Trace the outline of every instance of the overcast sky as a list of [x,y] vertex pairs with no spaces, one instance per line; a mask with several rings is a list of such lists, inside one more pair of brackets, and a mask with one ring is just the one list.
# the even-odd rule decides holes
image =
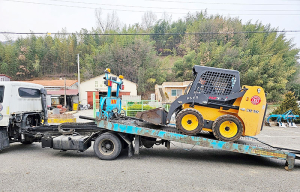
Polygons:
[[[225,16],[238,17],[245,23],[250,20],[254,22],[258,20],[265,24],[270,23],[272,27],[278,27],[279,30],[300,30],[300,0],[206,0],[129,0],[125,1],[117,0],[112,1],[90,0],[0,0],[0,32],[6,31],[13,32],[60,32],[62,28],[66,28],[68,32],[75,32],[83,28],[90,30],[96,27],[95,9],[100,7],[105,15],[115,10],[120,20],[124,24],[129,24],[140,23],[143,15],[145,11],[151,11],[155,13],[158,19],[162,17],[162,13],[166,12],[172,15],[172,20],[176,20],[183,17],[189,12],[193,13],[199,11],[207,9],[208,14],[220,14]],[[300,48],[300,32],[296,33],[287,33],[287,38],[293,38],[297,48]],[[0,41],[6,41],[4,35],[0,35]],[[16,38],[16,35],[10,35],[10,38]]]

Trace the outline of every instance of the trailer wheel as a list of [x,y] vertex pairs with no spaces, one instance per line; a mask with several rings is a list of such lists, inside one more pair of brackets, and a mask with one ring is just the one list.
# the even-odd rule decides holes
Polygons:
[[204,122],[203,124],[203,116],[196,110],[191,108],[187,108],[179,112],[176,118],[176,127],[181,133],[189,135],[194,135],[201,132]]
[[146,148],[152,148],[154,145],[156,141],[156,138],[142,137],[141,136],[141,141],[142,145]]
[[34,140],[33,138],[26,135],[23,137],[25,137],[23,141],[22,139],[21,142],[23,144],[29,145],[27,144],[32,144]]
[[232,115],[225,115],[218,117],[214,122],[212,128],[214,137],[215,136],[218,139],[222,141],[231,141],[233,142],[239,139],[241,136],[243,132],[243,125],[241,121],[236,117]]
[[28,145],[33,143],[33,141],[21,141],[22,144]]
[[122,149],[122,144],[119,138],[115,135],[111,133],[105,133],[97,137],[94,143],[94,151],[98,158],[104,160],[112,160],[118,157]]

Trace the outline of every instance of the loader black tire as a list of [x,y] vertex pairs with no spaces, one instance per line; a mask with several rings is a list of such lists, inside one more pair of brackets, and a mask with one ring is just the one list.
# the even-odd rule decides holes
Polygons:
[[200,133],[203,127],[204,123],[203,117],[200,112],[195,109],[189,108],[188,108],[181,111],[177,114],[176,121],[176,128],[182,133],[188,135],[195,135],[198,133]]
[[236,117],[232,115],[225,115],[218,117],[214,122],[212,126],[212,128],[214,137],[222,141],[228,141],[233,142],[239,139],[242,135],[244,130],[242,122]]
[[97,137],[94,143],[94,151],[98,158],[102,160],[112,160],[118,157],[122,149],[122,144],[119,138],[115,135],[111,133],[105,133]]

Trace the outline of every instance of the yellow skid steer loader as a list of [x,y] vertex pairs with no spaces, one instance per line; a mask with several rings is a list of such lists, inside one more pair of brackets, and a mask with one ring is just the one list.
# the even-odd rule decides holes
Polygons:
[[194,80],[187,88],[184,95],[179,96],[170,106],[169,113],[160,108],[155,109],[138,113],[137,117],[154,124],[166,125],[170,123],[171,116],[175,113],[176,127],[181,133],[188,135],[197,135],[202,130],[210,132],[218,139],[224,141],[236,141],[242,136],[254,136],[260,133],[262,128],[266,109],[266,98],[264,90],[258,86],[244,86],[240,87],[240,78],[239,71],[201,66],[194,66],[193,70],[194,76]]

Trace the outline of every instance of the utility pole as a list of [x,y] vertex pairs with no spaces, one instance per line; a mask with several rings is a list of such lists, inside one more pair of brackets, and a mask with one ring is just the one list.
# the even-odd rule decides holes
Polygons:
[[64,78],[64,105],[67,109],[66,98],[66,78]]
[[78,95],[79,93],[78,101],[78,105],[80,101],[80,71],[79,58],[79,53],[78,55]]

